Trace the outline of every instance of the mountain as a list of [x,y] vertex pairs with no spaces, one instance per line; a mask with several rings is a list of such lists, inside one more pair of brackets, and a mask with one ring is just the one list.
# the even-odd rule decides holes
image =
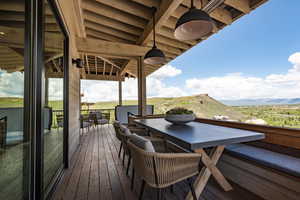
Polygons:
[[275,105],[292,104],[300,104],[300,98],[262,98],[260,99],[248,99],[230,100],[221,100],[221,102],[225,104],[230,106],[234,106],[259,105]]
[[[165,113],[167,111],[175,107],[184,107],[188,109],[193,110],[195,114],[199,117],[207,118],[211,118],[217,115],[227,116],[231,119],[237,120],[241,120],[245,119],[245,116],[234,108],[230,106],[227,106],[216,100],[206,94],[201,94],[201,95],[170,98],[147,98],[147,104],[154,105],[154,112],[157,114]],[[94,107],[99,108],[114,108],[117,102],[97,102]],[[138,101],[132,100],[125,100],[122,105],[136,105]]]
[[175,107],[184,107],[188,109],[193,110],[198,117],[209,118],[211,118],[217,115],[219,115],[228,116],[230,119],[239,120],[245,119],[245,116],[234,108],[230,106],[225,105],[222,103],[211,97],[206,94],[199,94],[201,95],[191,96],[171,98],[153,98],[148,100],[149,104],[153,104],[155,109],[157,113],[164,113],[168,110]]

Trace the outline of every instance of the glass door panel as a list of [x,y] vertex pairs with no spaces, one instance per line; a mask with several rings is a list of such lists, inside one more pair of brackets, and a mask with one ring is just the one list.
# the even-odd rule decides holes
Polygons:
[[0,4],[0,199],[13,200],[25,199],[28,195],[29,175],[29,150],[30,144],[29,135],[25,132],[23,119],[24,111],[24,93],[25,81],[24,58],[25,44],[24,40],[25,28],[25,0],[15,0],[13,1],[1,1]]
[[45,96],[44,119],[44,180],[44,187],[45,195],[50,188],[51,188],[52,184],[56,179],[58,174],[63,167],[63,158],[64,114],[64,63],[64,42],[65,38],[56,19],[54,14],[47,1],[45,1],[45,15],[44,28],[45,26],[44,35],[44,56],[45,78]]

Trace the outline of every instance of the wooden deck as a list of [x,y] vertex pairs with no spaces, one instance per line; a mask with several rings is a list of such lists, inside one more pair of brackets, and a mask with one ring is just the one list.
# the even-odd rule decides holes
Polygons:
[[[140,180],[135,180],[135,188],[133,192],[130,189],[130,178],[126,176],[126,173],[121,161],[118,157],[119,142],[115,137],[113,128],[110,124],[109,126],[104,126],[98,129],[93,129],[82,137],[80,146],[72,158],[70,168],[66,171],[64,176],[57,188],[56,192],[53,199],[58,200],[84,200],[89,199],[93,200],[97,199],[110,200],[110,199],[117,200],[133,200],[138,199],[138,192],[140,188]],[[246,200],[259,200],[260,198],[256,196],[235,184],[233,184],[234,190],[230,192],[224,192],[211,178],[200,199],[205,200],[237,200],[241,199]],[[168,189],[165,190],[166,196],[165,194],[166,199],[179,200],[184,198],[188,191],[188,185],[184,182],[174,185],[174,194]],[[146,187],[143,200],[155,199],[155,190],[148,187]]]

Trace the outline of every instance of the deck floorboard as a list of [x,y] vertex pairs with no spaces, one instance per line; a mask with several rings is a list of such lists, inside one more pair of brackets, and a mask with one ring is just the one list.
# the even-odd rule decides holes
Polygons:
[[[58,186],[53,199],[58,200],[71,200],[75,199],[86,200],[93,200],[97,199],[104,200],[137,200],[141,181],[137,178],[135,181],[135,186],[134,191],[130,191],[130,183],[131,169],[128,177],[126,174],[126,167],[123,168],[122,161],[118,156],[118,152],[120,143],[116,138],[112,125],[106,125],[91,130],[82,136],[81,143],[71,160],[70,168],[66,170],[63,178]],[[199,199],[204,200],[237,200],[241,199],[254,200],[260,200],[260,198],[246,190],[233,183],[234,190],[229,192],[225,192],[219,187],[215,181],[211,178],[203,193]],[[171,192],[170,187],[164,190],[166,200],[182,200],[189,190],[188,185],[184,182],[174,185],[174,193]],[[147,200],[156,199],[156,192],[153,188],[146,187],[143,200]]]

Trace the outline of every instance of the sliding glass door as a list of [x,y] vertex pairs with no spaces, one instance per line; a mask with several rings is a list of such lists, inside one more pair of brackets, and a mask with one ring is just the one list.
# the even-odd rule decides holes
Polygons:
[[44,104],[44,115],[43,150],[43,179],[44,193],[47,194],[53,185],[63,168],[64,164],[64,148],[65,118],[65,107],[66,101],[64,88],[65,80],[66,63],[65,56],[65,44],[66,38],[60,26],[59,21],[55,13],[55,10],[47,0],[45,0],[44,25],[44,78],[45,87],[44,96],[45,101]]
[[53,0],[6,0],[0,2],[0,200],[10,200],[45,199],[54,186],[67,162],[67,147],[66,143],[67,133],[67,115],[65,111],[68,106],[67,101],[67,62],[68,54],[66,50],[68,38],[60,20],[58,12]]
[[27,113],[24,113],[25,97],[24,90],[28,67],[25,63],[25,52],[27,48],[25,44],[25,35],[26,31],[25,14],[25,0],[15,0],[13,1],[0,1],[0,200],[16,200],[27,199],[29,192],[29,188],[30,138],[29,134],[25,127],[28,125],[24,117]]

